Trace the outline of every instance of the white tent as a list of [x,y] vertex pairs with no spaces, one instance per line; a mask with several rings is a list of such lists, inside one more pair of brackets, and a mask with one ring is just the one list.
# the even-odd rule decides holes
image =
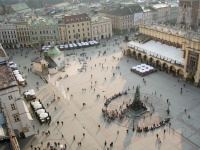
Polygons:
[[46,113],[41,113],[40,116],[40,118],[44,118],[48,117],[48,114]]
[[41,114],[45,112],[45,110],[44,109],[40,109],[36,111],[38,113],[36,114]]

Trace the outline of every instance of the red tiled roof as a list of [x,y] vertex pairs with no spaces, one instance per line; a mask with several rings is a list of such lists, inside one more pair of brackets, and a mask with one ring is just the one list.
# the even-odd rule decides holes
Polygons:
[[86,13],[81,14],[68,16],[65,16],[64,19],[65,24],[73,23],[78,22],[89,21],[90,19]]

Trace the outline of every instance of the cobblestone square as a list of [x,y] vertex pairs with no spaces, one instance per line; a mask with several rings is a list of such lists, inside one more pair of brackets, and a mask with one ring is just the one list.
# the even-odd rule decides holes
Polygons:
[[[89,48],[69,50],[65,51],[65,55],[67,54],[76,53],[77,55],[66,56],[66,63],[65,72],[61,71],[55,75],[51,75],[49,84],[44,83],[38,75],[27,71],[24,67],[31,68],[31,58],[37,55],[34,50],[24,48],[21,57],[20,50],[6,50],[9,55],[14,52],[13,61],[18,64],[20,70],[26,78],[28,85],[27,87],[21,87],[22,92],[29,89],[35,89],[37,98],[40,99],[51,116],[52,120],[50,126],[44,124],[40,124],[34,116],[33,124],[35,127],[35,136],[25,139],[20,139],[19,142],[22,150],[26,150],[31,149],[30,145],[46,149],[47,142],[53,143],[56,142],[67,145],[67,149],[80,149],[84,150],[105,149],[113,142],[112,150],[133,149],[150,150],[161,149],[166,150],[171,149],[176,150],[180,149],[185,150],[191,149],[196,150],[200,149],[200,120],[199,112],[200,108],[200,89],[191,84],[186,83],[186,87],[183,87],[184,82],[176,82],[179,78],[161,71],[145,76],[146,84],[144,84],[142,77],[130,71],[131,67],[142,63],[122,53],[126,48],[125,42],[121,41],[120,45],[116,45],[113,38],[107,41],[107,46],[89,47]],[[135,131],[133,132],[130,123],[133,118],[125,119],[120,125],[115,121],[107,124],[102,115],[102,109],[104,106],[104,96],[109,97],[115,94],[126,90],[130,93],[135,93],[136,86],[140,86],[140,92],[156,97],[157,111],[163,111],[167,110],[167,98],[170,102],[169,111],[170,109],[171,127],[167,125],[152,131],[139,133]],[[87,68],[81,72],[78,71],[82,66],[78,59],[82,53],[86,53],[86,57],[91,58],[87,60]],[[138,126],[145,126],[149,125],[149,121],[145,120],[139,122]],[[54,95],[62,98],[51,104]],[[118,107],[120,100],[114,102],[112,108]],[[159,144],[156,135],[158,134],[163,144]],[[41,132],[44,130],[45,132],[50,131],[50,135],[47,136]],[[64,121],[63,125],[57,125],[56,121]],[[154,116],[150,119],[160,120],[159,117]],[[36,82],[39,82],[39,90],[36,89]],[[28,52],[28,58],[24,58],[26,52]],[[180,88],[184,88],[181,96],[180,92]],[[81,146],[78,146],[77,142],[81,142]],[[103,145],[106,139],[107,145]],[[72,139],[75,134],[75,141]],[[83,107],[83,102],[87,105]],[[58,80],[59,76],[63,78]],[[26,105],[30,106],[28,101]],[[29,112],[33,113],[31,108]],[[105,55],[101,54],[106,51]],[[100,97],[96,98],[99,93]],[[187,115],[191,116],[190,120]],[[99,51],[101,55],[98,57]],[[48,81],[48,76],[45,77]],[[86,88],[86,91],[81,90]],[[47,108],[47,103],[50,104]],[[55,106],[58,109],[54,110]],[[164,128],[166,132],[164,135]]]

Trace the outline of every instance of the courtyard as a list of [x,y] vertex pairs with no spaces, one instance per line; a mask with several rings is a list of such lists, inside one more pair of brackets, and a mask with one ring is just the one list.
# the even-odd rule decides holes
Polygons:
[[[13,61],[18,64],[20,70],[26,78],[28,85],[27,87],[21,87],[22,92],[31,89],[35,89],[37,98],[41,100],[45,107],[49,112],[52,118],[51,124],[49,126],[45,124],[41,125],[33,115],[33,123],[35,132],[35,136],[25,139],[20,139],[19,142],[22,150],[26,150],[31,149],[31,145],[35,148],[47,149],[47,143],[49,142],[54,145],[54,141],[62,145],[66,144],[67,148],[72,150],[79,149],[85,150],[104,149],[110,147],[110,143],[113,142],[112,150],[133,149],[150,150],[161,149],[186,150],[191,149],[193,150],[200,149],[200,98],[199,100],[200,93],[199,89],[192,84],[178,82],[179,78],[161,71],[142,77],[130,71],[132,66],[140,65],[140,62],[128,56],[124,55],[122,51],[126,49],[126,43],[119,39],[121,43],[115,45],[114,36],[113,39],[101,41],[101,45],[82,49],[65,50],[66,66],[63,71],[45,78],[51,82],[47,84],[37,75],[25,69],[31,67],[31,58],[40,54],[34,50],[24,48],[21,54],[20,51],[23,49],[13,50],[5,50],[10,55],[14,53]],[[139,133],[132,130],[132,126],[133,117],[126,118],[120,122],[116,121],[109,123],[105,121],[102,115],[102,111],[105,101],[104,97],[109,97],[119,92],[126,91],[130,94],[135,93],[136,86],[140,86],[141,95],[147,95],[152,96],[157,108],[154,117],[140,120],[135,126],[148,126],[150,122],[159,121],[161,117],[156,117],[156,113],[163,113],[167,108],[167,98],[170,102],[169,108],[170,112],[169,114],[171,126],[167,125],[147,133],[143,132]],[[118,108],[119,103],[127,98],[115,100],[110,107]],[[79,60],[84,54],[87,58],[85,62]],[[61,98],[52,103],[54,96]],[[44,129],[44,132],[50,131],[49,135],[42,134]],[[106,42],[106,47],[102,47],[102,42]],[[157,133],[162,143],[158,143]],[[77,70],[83,67],[82,73]],[[26,105],[30,108],[29,101]],[[38,90],[36,83],[39,82]],[[144,77],[146,83],[142,82]],[[81,141],[81,146],[77,144]],[[75,140],[72,138],[75,134]],[[106,54],[102,55],[105,50]],[[186,84],[185,88],[182,84]],[[182,95],[180,92],[182,87]],[[29,111],[33,114],[32,110]],[[59,126],[57,123],[59,120]],[[63,120],[63,126],[61,123]]]

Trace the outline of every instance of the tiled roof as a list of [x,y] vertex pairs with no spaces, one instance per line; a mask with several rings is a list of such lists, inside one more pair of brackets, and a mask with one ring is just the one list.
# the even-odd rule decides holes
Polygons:
[[85,13],[81,14],[68,16],[65,16],[64,19],[65,24],[73,23],[78,22],[89,21],[90,20],[89,16]]
[[138,5],[132,5],[130,6],[122,7],[118,7],[118,8],[112,11],[106,13],[113,15],[120,16],[125,16],[133,14],[139,12],[143,12],[142,8]]

